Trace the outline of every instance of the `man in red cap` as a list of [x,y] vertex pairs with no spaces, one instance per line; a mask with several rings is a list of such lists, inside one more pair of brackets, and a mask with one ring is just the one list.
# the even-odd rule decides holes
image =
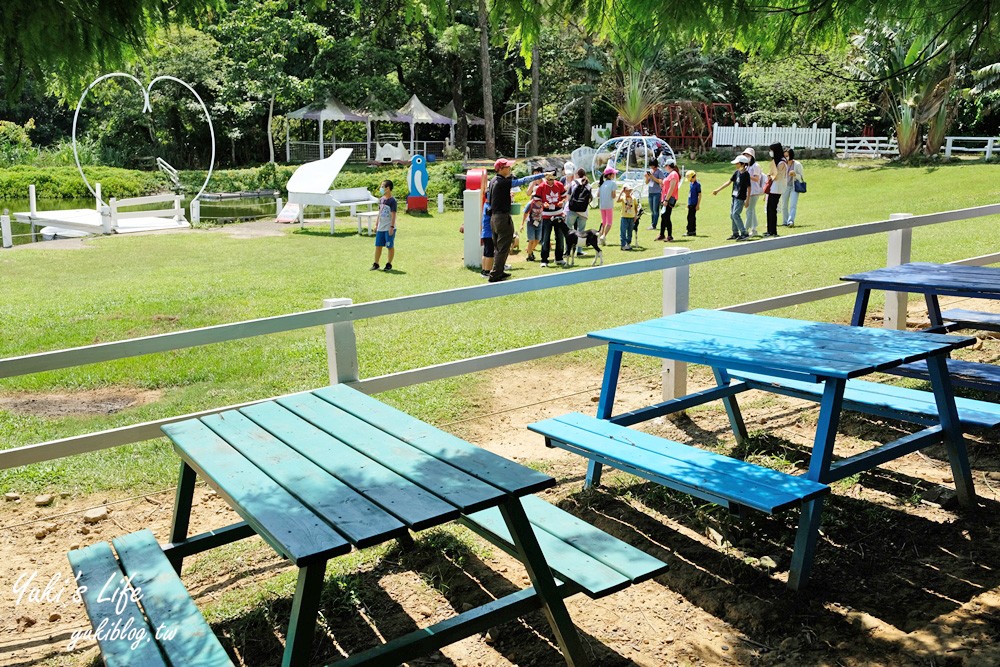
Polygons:
[[503,272],[509,253],[514,233],[514,224],[511,216],[512,204],[511,190],[513,183],[511,173],[514,162],[500,157],[493,166],[496,174],[489,184],[488,188],[491,211],[490,224],[495,246],[495,253],[493,267],[488,278],[489,282],[499,282],[509,278],[511,274]]

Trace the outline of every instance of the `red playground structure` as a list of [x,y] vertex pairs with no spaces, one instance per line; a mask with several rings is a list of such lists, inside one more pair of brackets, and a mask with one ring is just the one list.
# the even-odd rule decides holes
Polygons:
[[[714,123],[735,125],[736,119],[732,104],[716,102],[708,103],[693,101],[679,101],[656,107],[644,125],[643,129],[664,140],[677,151],[686,150],[705,151],[711,146]],[[616,122],[617,136],[624,136],[634,129],[626,126],[620,118]]]

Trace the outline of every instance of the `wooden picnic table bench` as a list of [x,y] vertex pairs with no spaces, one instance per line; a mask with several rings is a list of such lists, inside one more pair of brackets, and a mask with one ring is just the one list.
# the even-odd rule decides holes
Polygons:
[[[548,443],[577,452],[589,459],[586,485],[600,484],[602,465],[609,465],[725,506],[744,506],[770,512],[801,504],[802,512],[787,585],[796,590],[808,582],[828,483],[942,441],[946,445],[960,502],[969,507],[976,501],[960,418],[944,363],[948,351],[975,343],[973,338],[864,328],[711,310],[694,310],[662,318],[590,333],[591,337],[608,341],[608,352],[596,420],[578,415],[533,424],[530,428],[544,434]],[[807,386],[820,401],[820,413],[808,472],[794,484],[789,476],[629,429],[631,425],[721,399],[738,442],[748,437],[736,396],[754,387],[735,377],[774,377],[786,385]],[[924,359],[930,366],[933,381],[932,410],[909,395],[910,408],[893,413],[924,425],[926,429],[834,463],[833,450],[841,412],[850,399],[863,403],[865,397],[855,389],[864,375]],[[686,396],[615,415],[613,408],[623,353],[632,353],[711,366],[718,386]],[[963,419],[993,425],[993,414],[965,403]],[[753,386],[774,389],[761,379]]]
[[[1000,268],[915,262],[844,276],[842,280],[858,282],[858,290],[852,320],[852,325],[863,326],[871,291],[876,290],[922,294],[925,298],[930,326],[925,331],[943,333],[967,329],[991,331],[1000,331],[1000,314],[964,309],[941,310],[938,296],[950,296],[980,299],[1000,300]],[[947,365],[954,385],[992,392],[1000,392],[1000,366],[963,360],[949,359]],[[930,376],[925,362],[901,364],[890,373],[927,380]]]
[[[182,459],[170,543],[161,547],[144,536],[147,551],[157,552],[157,576],[178,599],[184,590],[178,575],[184,557],[256,534],[299,569],[283,661],[284,666],[308,664],[327,560],[341,554],[394,539],[409,544],[411,533],[457,519],[519,559],[527,570],[532,587],[334,663],[338,665],[395,665],[536,609],[544,610],[568,665],[586,665],[588,661],[562,599],[581,590],[596,599],[665,571],[665,563],[529,494],[554,486],[553,478],[488,452],[341,384],[163,427]],[[202,476],[244,521],[196,536],[187,536],[196,473]],[[95,547],[103,554],[104,569],[93,570],[103,576],[114,559],[109,548]],[[192,618],[198,613],[188,597],[183,612]],[[76,551],[70,561],[92,569]],[[96,628],[103,618],[95,612],[90,619]],[[143,604],[151,626],[158,622]],[[119,560],[128,561],[118,546]]]

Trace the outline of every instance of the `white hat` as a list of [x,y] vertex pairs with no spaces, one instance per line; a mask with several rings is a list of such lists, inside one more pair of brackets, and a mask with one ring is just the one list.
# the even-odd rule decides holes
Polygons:
[[731,161],[731,164],[735,164],[740,163],[745,164],[749,164],[749,158],[746,156],[741,154]]
[[743,152],[743,154],[747,154],[755,158],[755,149],[752,147],[747,147]]

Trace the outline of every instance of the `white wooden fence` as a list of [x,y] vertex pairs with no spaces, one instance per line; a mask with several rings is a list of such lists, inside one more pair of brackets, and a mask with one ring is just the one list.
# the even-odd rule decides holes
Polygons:
[[[353,321],[579,284],[662,270],[664,315],[686,309],[690,265],[760,253],[878,234],[889,234],[888,266],[910,261],[910,240],[913,228],[1000,214],[1000,203],[976,207],[784,236],[762,243],[736,244],[506,282],[473,286],[357,304],[347,299],[328,300],[321,309],[36,354],[0,359],[0,378],[11,377],[318,326],[326,326],[331,383],[342,382],[370,394],[603,345],[585,335],[369,378],[360,379]],[[259,401],[245,403],[0,451],[0,470],[162,437],[162,425],[239,408]],[[750,313],[761,312],[852,293],[857,288],[853,283],[842,283],[731,306],[723,309]],[[667,363],[664,370],[664,393],[681,396],[686,392],[684,366]],[[1000,252],[958,261],[969,266],[1000,263]],[[904,319],[897,314],[887,325],[901,326]]]
[[895,137],[838,137],[834,151],[837,156],[846,158],[855,157],[868,157],[877,158],[898,155],[898,147]]
[[1000,138],[994,137],[954,137],[948,136],[945,142],[945,157],[950,158],[954,152],[973,153],[982,153],[987,160],[991,159],[995,148],[1000,148]]
[[760,127],[756,123],[751,126],[722,126],[713,123],[712,147],[766,146],[777,142],[793,148],[826,148],[833,149],[836,138],[836,122],[829,128],[818,128],[815,123],[810,127],[799,127],[794,124],[790,127],[780,127],[775,124]]

